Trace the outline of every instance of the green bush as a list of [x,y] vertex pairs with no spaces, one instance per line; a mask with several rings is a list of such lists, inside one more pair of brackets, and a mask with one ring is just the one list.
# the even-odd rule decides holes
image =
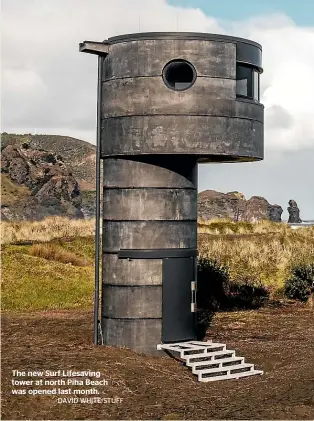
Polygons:
[[248,281],[243,284],[233,284],[230,286],[229,299],[229,309],[236,308],[242,308],[249,309],[258,308],[264,305],[269,299],[269,293],[266,289],[262,284],[257,285]]
[[215,311],[219,310],[244,309],[256,308],[262,306],[270,296],[262,284],[257,285],[248,278],[241,284],[235,282],[231,279],[228,266],[220,264],[217,260],[211,258],[199,257],[198,262],[197,285],[197,328],[198,332],[197,335],[199,340],[203,339],[210,324]]
[[225,306],[228,293],[229,283],[229,272],[227,267],[219,264],[215,259],[212,259],[200,257],[198,260],[197,285],[197,308],[216,310]]
[[296,267],[292,269],[292,274],[290,278],[286,281],[285,286],[285,295],[289,298],[302,301],[304,302],[308,299],[311,294],[312,289],[314,284],[314,263],[307,265],[301,265]]
[[226,305],[228,286],[229,288],[229,277],[228,268],[219,264],[216,260],[207,258],[199,257],[198,261],[197,280],[197,293],[196,297],[197,305],[197,339],[202,341],[204,337],[213,317],[214,311]]
[[254,308],[262,306],[269,299],[269,293],[261,283],[251,279],[249,274],[244,272],[240,282],[235,282],[232,278],[231,274],[227,265],[223,265],[214,259],[201,257],[198,261],[197,288],[197,306],[199,309],[215,311],[237,308]]

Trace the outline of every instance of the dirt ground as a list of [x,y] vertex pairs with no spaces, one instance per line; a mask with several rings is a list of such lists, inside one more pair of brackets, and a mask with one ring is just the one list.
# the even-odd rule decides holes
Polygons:
[[[257,368],[264,370],[264,375],[233,380],[205,383],[198,383],[196,377],[188,369],[175,360],[168,357],[150,357],[136,354],[127,349],[120,349],[108,347],[94,347],[92,343],[92,311],[71,311],[24,314],[6,313],[2,315],[2,419],[55,420],[116,419],[188,419],[192,420],[209,419],[279,419],[284,420],[297,419],[307,420],[314,419],[314,335],[313,310],[303,307],[285,307],[281,308],[266,308],[254,311],[217,313],[208,332],[208,338],[227,343],[228,347],[235,350],[249,362],[255,363]],[[61,370],[100,370],[102,378],[108,379],[108,385],[99,388],[102,397],[123,398],[122,402],[116,399],[110,403],[57,403],[57,396],[12,395],[12,370]]]

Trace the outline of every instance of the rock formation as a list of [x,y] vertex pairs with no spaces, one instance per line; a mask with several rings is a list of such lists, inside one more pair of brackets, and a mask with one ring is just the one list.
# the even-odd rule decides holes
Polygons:
[[289,207],[287,208],[289,215],[288,223],[302,223],[302,221],[300,218],[300,211],[295,200],[291,199],[288,203],[289,203]]
[[[1,211],[3,219],[21,219],[36,220],[51,215],[61,215],[76,218],[91,218],[95,216],[95,146],[81,140],[63,136],[49,135],[19,135],[2,133],[2,179],[6,182],[2,183],[2,202]],[[217,218],[231,218],[235,221],[253,221],[264,219],[280,222],[283,209],[278,205],[271,205],[264,197],[254,196],[247,201],[242,193],[235,191],[224,194],[211,190],[207,190],[198,194],[198,216],[206,220]],[[290,205],[293,215],[296,208]],[[5,191],[5,183],[8,187]]]
[[56,215],[66,216],[74,218],[84,218],[81,208],[81,194],[76,180],[59,155],[41,150],[31,148],[26,142],[20,146],[8,145],[2,150],[1,163],[1,172],[5,174],[10,180],[18,186],[25,186],[29,191],[29,195],[25,197],[23,201],[20,200],[11,206],[2,203],[1,209],[3,219],[41,219],[47,216]]
[[208,220],[216,218],[230,218],[236,221],[255,221],[264,219],[277,222],[281,222],[281,216],[283,209],[278,205],[271,205],[264,197],[254,196],[247,200],[246,200],[243,194],[238,192],[221,193],[213,190],[206,190],[198,194],[198,216],[204,220]]

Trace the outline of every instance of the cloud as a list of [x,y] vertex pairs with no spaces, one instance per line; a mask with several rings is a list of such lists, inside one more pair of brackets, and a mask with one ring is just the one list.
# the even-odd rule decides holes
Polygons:
[[267,149],[292,150],[314,145],[314,134],[313,115],[314,79],[312,75],[314,70],[314,28],[299,27],[289,18],[282,14],[263,16],[241,22],[224,22],[205,15],[200,9],[171,7],[165,0],[144,1],[117,0],[113,1],[101,0],[86,1],[80,0],[2,0],[3,41],[2,56],[3,60],[2,91],[2,130],[18,132],[32,132],[35,128],[42,133],[68,133],[92,142],[95,138],[97,59],[78,53],[78,43],[86,39],[101,40],[118,34],[151,31],[188,31],[220,33],[246,37],[261,43],[263,47],[263,57],[264,73],[261,78],[261,100],[265,105],[265,141]]
[[314,147],[313,101],[314,89],[314,55],[310,52],[314,50],[314,27],[298,27],[288,16],[278,15],[260,17],[244,22],[237,22],[231,25],[231,32],[240,32],[243,36],[258,41],[263,47],[263,62],[264,72],[261,78],[261,101],[265,106],[265,131],[267,148],[285,150],[298,149],[309,146]]

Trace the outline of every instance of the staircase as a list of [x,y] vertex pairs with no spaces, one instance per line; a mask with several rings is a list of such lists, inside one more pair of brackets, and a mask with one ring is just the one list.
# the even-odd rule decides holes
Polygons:
[[249,364],[244,362],[244,357],[238,357],[235,355],[235,351],[227,349],[225,344],[213,342],[210,340],[206,342],[200,341],[191,341],[167,344],[157,344],[157,350],[164,350],[173,353],[177,353],[186,366],[191,367],[192,373],[198,376],[198,381],[203,382],[231,379],[237,379],[244,377],[260,374],[263,374],[263,371],[255,370],[254,364]]

